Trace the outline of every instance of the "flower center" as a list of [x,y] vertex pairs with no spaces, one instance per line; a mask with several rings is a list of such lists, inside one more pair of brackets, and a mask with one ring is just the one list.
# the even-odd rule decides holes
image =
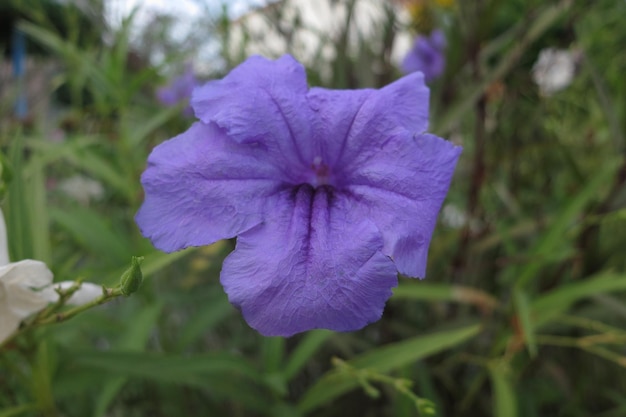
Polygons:
[[314,175],[310,183],[314,187],[316,187],[329,184],[330,174],[330,169],[328,165],[323,162],[321,156],[316,156],[311,164],[311,168]]

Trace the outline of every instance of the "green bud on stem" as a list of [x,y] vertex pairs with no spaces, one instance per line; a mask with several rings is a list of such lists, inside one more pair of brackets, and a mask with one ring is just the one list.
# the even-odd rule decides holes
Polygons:
[[131,265],[122,275],[120,279],[120,290],[123,295],[128,296],[137,291],[141,285],[143,281],[143,274],[141,270],[140,265],[143,260],[143,257],[134,257],[134,255],[131,259]]

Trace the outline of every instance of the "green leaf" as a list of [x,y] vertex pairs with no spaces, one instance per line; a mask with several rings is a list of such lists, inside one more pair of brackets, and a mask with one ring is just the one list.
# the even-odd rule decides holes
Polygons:
[[196,250],[196,248],[190,248],[172,253],[154,252],[145,256],[142,265],[142,270],[144,277],[150,276],[166,267],[172,263],[188,255]]
[[368,352],[348,362],[351,366],[358,368],[370,368],[378,372],[387,372],[446,349],[462,342],[478,334],[481,325],[474,324],[463,328],[420,336],[400,342],[387,345]]
[[576,218],[590,201],[598,195],[598,190],[603,185],[608,183],[614,176],[620,161],[607,161],[603,168],[594,175],[590,179],[584,186],[563,208],[557,215],[549,227],[533,247],[528,251],[531,258],[534,254],[537,259],[529,263],[520,271],[515,284],[518,287],[525,287],[529,282],[537,277],[539,271],[544,264],[542,254],[553,252],[562,244],[566,230],[568,229]]
[[532,320],[531,315],[528,298],[527,294],[522,290],[518,288],[514,288],[513,293],[513,297],[516,311],[522,331],[524,335],[524,341],[532,358],[537,355],[537,348],[535,335],[535,331]]
[[271,387],[276,395],[280,397],[286,397],[288,390],[285,379],[280,371],[285,352],[285,339],[282,337],[264,337],[260,346],[261,360],[264,367],[265,379],[266,383]]
[[262,376],[241,356],[228,353],[215,353],[192,356],[184,356],[168,354],[161,354],[146,352],[132,352],[118,351],[102,352],[88,351],[76,353],[74,359],[75,364],[116,374],[149,379],[156,381],[171,383],[178,383],[199,382],[207,378],[221,376],[228,374],[236,374],[245,376],[254,381],[259,382],[263,381]]
[[283,371],[283,375],[287,381],[296,376],[301,369],[322,345],[334,334],[332,331],[324,330],[314,330],[307,333],[300,341],[288,359],[285,367]]
[[271,406],[271,400],[270,390],[261,374],[241,356],[228,353],[215,353],[192,356],[187,356],[141,352],[101,352],[88,351],[75,353],[72,366],[85,369],[133,378],[147,379],[153,382],[179,384],[198,389],[207,390],[216,397],[224,397],[250,409],[265,413]]
[[216,296],[209,298],[203,306],[190,318],[181,332],[178,342],[178,350],[183,351],[199,338],[201,334],[205,334],[216,325],[232,314],[235,311],[222,292]]
[[393,289],[393,299],[404,299],[430,301],[454,301],[454,291],[452,285],[444,284],[426,284],[419,282],[415,283],[409,282],[410,283],[401,282],[399,286]]
[[276,373],[280,369],[285,349],[285,339],[281,337],[263,337],[261,347],[262,362],[267,373]]
[[57,414],[57,409],[52,390],[52,375],[53,361],[51,357],[49,344],[46,340],[38,344],[34,362],[33,362],[31,378],[31,387],[33,396],[36,400],[39,411],[45,415],[53,415]]
[[167,108],[158,112],[147,120],[132,125],[136,127],[128,134],[127,139],[131,147],[134,148],[138,146],[154,131],[159,128],[170,120],[180,115],[181,111],[180,107],[176,106],[175,107]]
[[392,300],[399,300],[403,299],[425,301],[448,301],[475,305],[482,307],[493,309],[499,305],[499,301],[489,294],[481,290],[465,286],[444,284],[429,284],[417,281],[401,282],[398,287],[393,290],[393,295]]
[[554,318],[563,313],[574,303],[578,301],[598,294],[622,291],[626,291],[626,275],[611,273],[604,273],[597,276],[591,277],[579,282],[564,285],[540,297],[530,305],[536,326],[542,325],[547,323]]
[[75,136],[67,141],[60,143],[55,143],[38,140],[28,142],[28,146],[37,151],[37,155],[44,165],[54,163],[60,161],[64,161],[79,169],[83,170],[91,176],[100,180],[113,189],[130,199],[134,198],[136,186],[123,175],[124,171],[111,160],[101,154],[103,151],[103,144],[107,143],[104,138],[87,136]]
[[131,200],[134,196],[135,188],[132,183],[125,176],[121,174],[122,170],[103,157],[99,155],[92,149],[78,152],[74,155],[67,155],[73,165],[82,169],[94,177],[100,179],[112,188]]
[[45,168],[38,158],[32,158],[25,168],[27,186],[21,190],[25,201],[29,207],[29,221],[31,229],[33,233],[32,252],[35,259],[50,263],[51,256],[49,218],[47,208],[46,181]]
[[9,184],[7,196],[5,215],[6,219],[10,259],[36,259],[34,252],[34,242],[36,238],[34,232],[31,221],[31,210],[32,206],[28,200],[28,196],[30,188],[24,174],[25,159],[25,155],[22,135],[18,134],[12,139],[8,154],[8,158],[13,170],[13,177]]
[[118,394],[127,382],[129,378],[122,376],[116,376],[114,377],[109,377],[100,391],[95,401],[93,412],[93,417],[100,417],[105,415],[108,408]]
[[36,410],[37,408],[35,404],[25,404],[9,408],[6,408],[0,411],[0,417],[16,417],[23,414]]
[[[480,325],[472,325],[463,328],[421,336],[381,347],[363,354],[347,362],[350,366],[358,369],[367,368],[380,373],[388,372],[407,365],[456,345],[478,334],[480,330]],[[345,373],[341,373],[332,369],[319,379],[305,394],[297,406],[301,413],[309,412],[329,402],[335,398],[359,386],[359,382]]]
[[517,405],[516,396],[511,382],[510,373],[507,366],[502,363],[495,363],[489,365],[489,374],[491,379],[493,394],[494,408],[493,417],[517,417]]
[[617,162],[609,162],[593,176],[581,190],[564,207],[538,241],[529,251],[529,255],[533,257],[533,261],[527,263],[518,274],[513,292],[516,311],[519,317],[525,343],[532,357],[537,351],[534,332],[533,319],[530,312],[529,301],[524,289],[531,281],[537,277],[540,270],[546,262],[546,258],[540,255],[547,253],[553,253],[561,246],[566,231],[585,207],[597,194],[599,188],[613,177],[618,166]]
[[108,221],[92,210],[82,207],[73,207],[75,208],[62,210],[55,208],[50,208],[49,211],[51,218],[70,233],[83,247],[94,255],[106,259],[112,264],[126,264],[131,251],[128,241],[122,235],[115,233]]
[[[125,333],[118,342],[118,348],[131,351],[141,351],[144,347],[158,319],[163,307],[163,303],[157,303],[142,309],[130,322]],[[123,376],[115,376],[108,379],[105,383],[95,402],[94,409],[94,416],[99,417],[104,415],[117,394],[127,382],[128,378]]]
[[163,303],[158,302],[144,307],[135,315],[127,321],[128,326],[120,339],[115,346],[119,349],[130,351],[142,351],[151,335],[161,313],[163,309]]

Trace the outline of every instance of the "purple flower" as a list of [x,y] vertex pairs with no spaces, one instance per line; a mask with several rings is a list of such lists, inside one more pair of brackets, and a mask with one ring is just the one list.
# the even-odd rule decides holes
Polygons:
[[429,36],[420,36],[415,39],[414,46],[408,53],[404,59],[401,66],[404,73],[407,74],[418,71],[422,72],[427,83],[443,74],[445,66],[445,57],[444,52],[446,45],[444,33],[440,30],[433,30]]
[[220,239],[238,237],[236,248],[224,261],[220,279],[232,303],[241,309],[248,323],[264,335],[290,335],[318,327],[351,332],[379,319],[397,281],[397,272],[418,278],[425,275],[428,248],[439,210],[448,188],[461,148],[425,132],[427,128],[429,91],[419,73],[411,74],[382,89],[346,90],[342,91],[308,87],[304,68],[288,54],[273,62],[257,55],[248,59],[221,80],[212,81],[194,91],[191,103],[198,121],[186,132],[157,146],[148,159],[148,166],[142,177],[146,200],[135,218],[141,230],[160,249],[169,253],[190,246],[208,245]]
[[[192,66],[188,65],[184,73],[178,77],[174,78],[169,85],[158,88],[156,94],[158,100],[165,106],[175,106],[184,101],[188,101],[190,99],[193,89],[199,85],[198,81],[195,76]],[[187,116],[193,116],[193,109],[188,105],[182,112]]]

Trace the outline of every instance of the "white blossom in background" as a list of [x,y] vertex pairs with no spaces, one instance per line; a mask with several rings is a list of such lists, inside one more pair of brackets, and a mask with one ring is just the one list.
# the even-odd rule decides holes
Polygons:
[[467,220],[467,216],[466,213],[453,204],[448,203],[443,206],[441,213],[441,222],[446,226],[454,229],[458,229],[464,226]]
[[441,210],[440,219],[442,224],[452,229],[459,229],[465,226],[469,221],[468,225],[471,231],[475,232],[481,229],[481,222],[476,219],[469,218],[466,212],[457,206],[451,203],[446,203]]
[[569,50],[550,48],[546,48],[541,51],[537,60],[532,69],[532,76],[534,81],[539,87],[541,94],[548,96],[569,86],[573,80],[576,72],[576,67],[579,55]]
[[60,191],[84,205],[88,204],[91,201],[96,201],[102,198],[104,194],[104,188],[100,182],[81,175],[77,175],[62,180],[59,182],[58,187]]
[[[3,214],[0,209],[0,343],[17,330],[21,321],[31,315],[44,309],[49,303],[58,301],[59,296],[55,288],[66,290],[76,284],[71,281],[66,281],[52,284],[53,275],[44,262],[29,259],[16,262],[9,262],[6,228]],[[81,305],[92,301],[102,294],[102,287],[91,283],[83,283],[79,289],[73,293],[66,305]]]

